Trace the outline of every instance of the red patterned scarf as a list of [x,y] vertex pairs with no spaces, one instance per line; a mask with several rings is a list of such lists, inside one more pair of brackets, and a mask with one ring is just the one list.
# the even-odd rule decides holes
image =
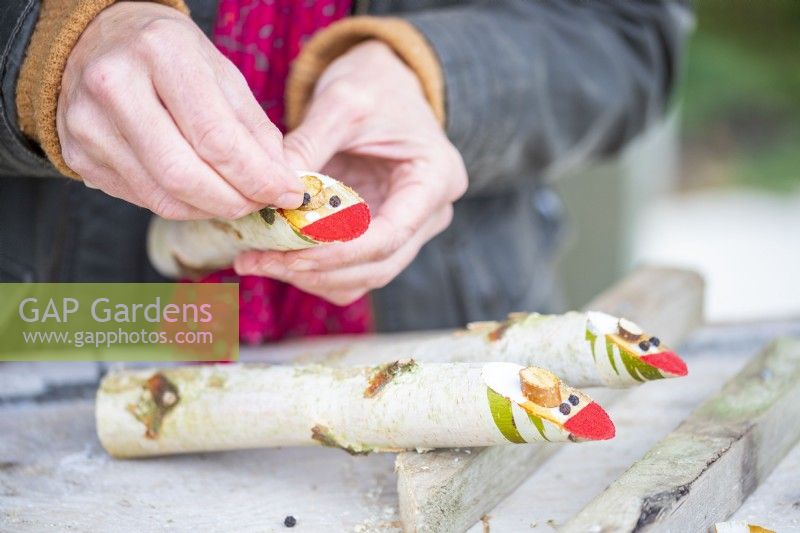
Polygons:
[[[220,0],[217,21],[214,31],[214,41],[220,51],[239,68],[256,98],[273,122],[284,130],[284,90],[291,62],[298,54],[302,45],[314,32],[347,15],[351,7],[351,0]],[[334,333],[363,333],[372,329],[371,307],[366,296],[348,306],[339,307],[279,281],[255,276],[237,276],[231,269],[212,274],[203,280],[207,282],[240,282],[240,337],[244,343],[255,344],[291,337],[320,335]]]

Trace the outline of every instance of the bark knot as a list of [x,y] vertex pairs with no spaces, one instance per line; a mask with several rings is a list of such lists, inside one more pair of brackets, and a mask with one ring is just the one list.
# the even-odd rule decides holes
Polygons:
[[369,380],[368,385],[363,394],[364,398],[373,398],[389,383],[397,376],[404,373],[409,372],[416,368],[417,364],[414,359],[405,359],[388,363],[380,366],[375,369]]
[[136,404],[131,404],[126,408],[135,418],[145,426],[145,437],[151,439],[158,438],[164,418],[179,403],[180,399],[178,388],[161,373],[155,373],[142,385],[142,392]]

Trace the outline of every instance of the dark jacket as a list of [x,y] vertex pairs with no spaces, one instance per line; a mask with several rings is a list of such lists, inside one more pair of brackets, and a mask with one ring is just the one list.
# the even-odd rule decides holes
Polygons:
[[[663,112],[675,79],[679,55],[692,19],[686,6],[677,0],[594,0],[459,2],[436,0],[373,0],[355,4],[356,13],[403,16],[427,37],[440,59],[446,81],[447,134],[464,157],[470,178],[469,193],[456,204],[452,226],[425,246],[413,264],[388,286],[374,293],[380,330],[394,330],[460,326],[468,321],[499,317],[511,310],[548,310],[553,306],[558,286],[554,262],[560,221],[559,206],[547,184],[569,166],[589,158],[614,154]],[[15,89],[20,65],[37,16],[39,0],[4,0],[0,8],[0,281],[151,281],[160,279],[147,261],[144,242],[150,213],[59,176],[38,149],[22,136],[16,122]],[[209,33],[216,9],[216,0],[186,0],[197,23]]]

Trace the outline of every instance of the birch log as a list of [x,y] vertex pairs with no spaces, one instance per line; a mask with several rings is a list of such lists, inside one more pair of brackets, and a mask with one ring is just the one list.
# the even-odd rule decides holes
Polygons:
[[325,243],[352,240],[365,232],[370,222],[369,208],[355,191],[333,178],[313,172],[299,172],[306,190],[303,206],[294,210],[266,208],[235,220],[218,219],[185,221],[170,221],[157,217],[153,218],[148,231],[148,254],[152,264],[161,274],[172,278],[189,277],[230,266],[236,255],[244,250],[293,250],[306,248]]
[[717,394],[702,404],[674,431],[662,440],[563,528],[564,532],[607,531],[707,531],[715,522],[727,519],[769,474],[800,438],[800,339],[784,339],[774,343],[752,361]]
[[[494,447],[470,450],[469,454],[448,450],[436,450],[426,454],[399,453],[396,463],[398,482],[399,508],[404,530],[408,532],[459,532],[467,529],[509,494],[556,451],[557,447],[542,445]],[[694,328],[701,324],[703,303],[703,279],[694,272],[677,269],[646,267],[640,269],[593,300],[587,307],[616,315],[623,315],[635,320],[650,331],[659,331],[666,342],[676,345],[682,342]]]
[[296,367],[280,366],[265,367],[232,365],[181,367],[161,370],[123,371],[108,375],[99,388],[96,405],[96,419],[99,438],[105,449],[117,458],[247,448],[320,444],[339,447],[352,453],[427,448],[488,445],[542,441],[571,441],[608,439],[614,436],[614,427],[604,410],[581,391],[567,386],[547,370],[504,363],[425,365],[410,360],[373,367],[334,368],[321,366]]
[[409,357],[421,362],[443,363],[501,361],[547,368],[572,385],[578,387],[605,386],[615,388],[623,388],[658,379],[685,376],[688,371],[684,362],[660,338],[645,331],[632,321],[615,317],[601,312],[571,312],[559,315],[543,315],[536,313],[512,313],[504,322],[483,322],[473,323],[463,330],[424,337],[393,341],[383,339],[356,341],[350,346],[336,348],[319,357],[313,358],[318,363],[345,367]]

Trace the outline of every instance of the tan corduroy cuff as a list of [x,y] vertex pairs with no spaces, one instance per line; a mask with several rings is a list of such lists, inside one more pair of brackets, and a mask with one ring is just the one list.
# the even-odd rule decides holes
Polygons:
[[315,84],[327,66],[354,46],[366,40],[375,39],[383,41],[416,73],[422,85],[424,93],[440,123],[444,125],[445,113],[444,81],[441,67],[437,56],[424,36],[410,23],[403,19],[365,16],[356,16],[339,21],[319,32],[307,43],[294,63],[287,83],[286,94],[286,123],[291,129],[298,125],[313,94]]
[[[68,57],[84,30],[102,10],[113,4],[117,0],[42,0],[41,10],[19,76],[16,99],[19,124],[23,133],[37,142],[57,169],[63,174],[78,179],[78,175],[67,166],[62,155],[56,125],[56,112],[63,74]],[[182,0],[152,0],[187,13],[188,10]]]

